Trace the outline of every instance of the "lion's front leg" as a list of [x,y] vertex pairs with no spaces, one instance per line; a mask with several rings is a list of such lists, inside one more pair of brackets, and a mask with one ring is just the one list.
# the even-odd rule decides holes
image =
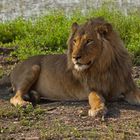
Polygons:
[[130,92],[129,92],[125,94],[125,100],[129,103],[133,105],[140,105],[140,90],[138,89],[135,90]]
[[88,112],[89,117],[90,116],[94,116],[93,117],[100,115],[98,116],[105,116],[107,112],[107,109],[105,105],[105,100],[102,96],[95,92],[91,92],[89,95],[89,103],[91,108]]

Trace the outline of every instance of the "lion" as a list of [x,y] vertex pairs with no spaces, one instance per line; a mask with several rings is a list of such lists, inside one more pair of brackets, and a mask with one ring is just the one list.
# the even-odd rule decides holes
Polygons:
[[92,18],[88,20],[83,24],[73,23],[71,28],[71,32],[67,42],[68,48],[67,53],[63,54],[43,55],[38,56],[34,56],[18,64],[13,70],[11,74],[11,82],[13,89],[15,92],[15,96],[10,99],[10,103],[15,106],[19,105],[21,106],[25,106],[31,102],[24,99],[24,95],[30,95],[31,91],[35,91],[39,96],[37,97],[43,97],[50,100],[65,101],[77,101],[88,100],[89,102],[90,108],[88,112],[89,116],[105,115],[107,112],[106,102],[111,101],[117,100],[123,95],[124,99],[129,103],[135,105],[140,105],[140,91],[136,86],[132,78],[132,74],[131,70],[132,64],[128,53],[119,35],[112,26],[112,25],[102,18],[98,17],[99,18]]

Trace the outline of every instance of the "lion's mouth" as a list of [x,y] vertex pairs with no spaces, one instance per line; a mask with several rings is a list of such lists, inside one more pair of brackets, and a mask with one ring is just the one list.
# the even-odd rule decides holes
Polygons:
[[77,62],[76,64],[80,66],[85,65],[90,65],[91,63],[91,61],[87,62],[89,63],[84,64]]
[[90,67],[88,66],[90,66],[92,62],[90,60],[89,62],[84,64],[79,62],[74,62],[74,68],[79,71],[82,71],[88,68]]

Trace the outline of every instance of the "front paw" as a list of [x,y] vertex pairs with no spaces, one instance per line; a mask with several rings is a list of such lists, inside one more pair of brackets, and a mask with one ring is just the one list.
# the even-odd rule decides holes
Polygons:
[[92,108],[88,111],[88,115],[92,117],[97,117],[95,116],[104,117],[107,113],[107,107],[106,109],[105,105],[103,105],[98,108]]
[[15,106],[25,107],[29,105],[30,104],[32,104],[30,102],[26,101],[25,102],[22,98],[18,98],[15,96],[10,99],[10,103]]

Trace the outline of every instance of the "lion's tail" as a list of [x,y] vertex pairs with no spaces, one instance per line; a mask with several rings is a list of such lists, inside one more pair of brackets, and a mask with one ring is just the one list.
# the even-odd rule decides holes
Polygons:
[[11,85],[10,78],[8,75],[3,76],[0,80],[0,87],[5,86],[10,86]]

